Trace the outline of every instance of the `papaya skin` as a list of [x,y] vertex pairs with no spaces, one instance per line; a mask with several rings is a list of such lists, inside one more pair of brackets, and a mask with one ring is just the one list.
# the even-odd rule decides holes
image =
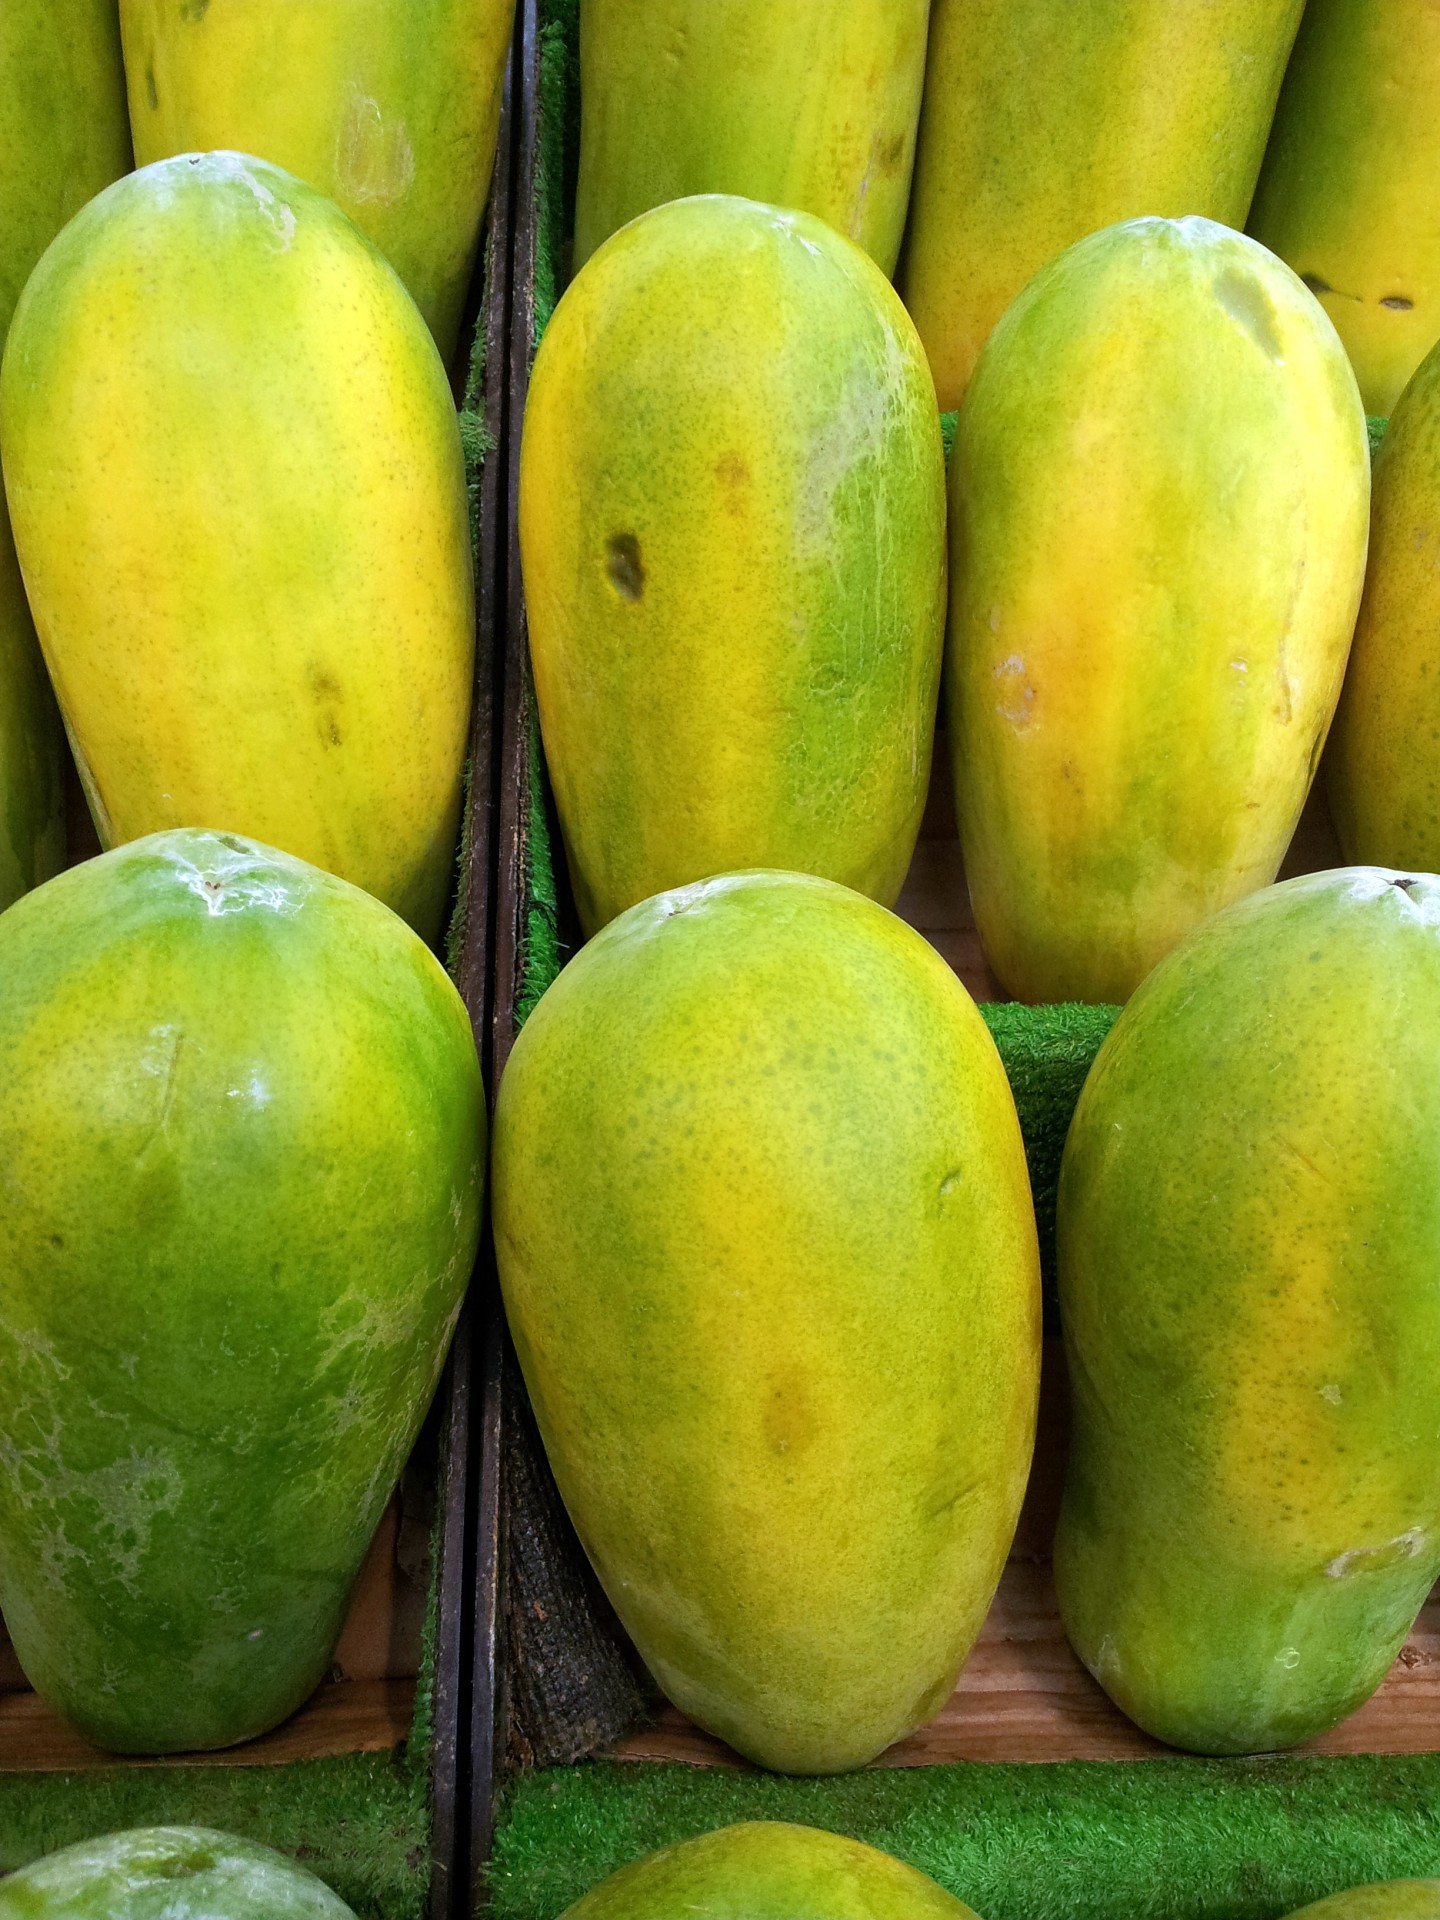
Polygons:
[[1440,1920],[1440,1881],[1416,1879],[1368,1884],[1342,1891],[1296,1911],[1288,1920]]
[[8,1875],[0,1884],[0,1920],[355,1920],[350,1908],[317,1877],[281,1853],[231,1835],[201,1828],[158,1827],[120,1832],[59,1849]]
[[540,720],[581,921],[587,933],[660,889],[759,864],[815,873],[893,903],[909,865],[927,790],[944,620],[944,458],[934,397],[919,341],[892,288],[865,254],[812,217],[720,195],[662,206],[614,235],[569,288],[543,338],[533,375],[521,449],[519,529]]
[[456,412],[435,346],[394,272],[337,208],[291,176],[245,156],[208,153],[160,163],[123,180],[88,206],[49,249],[19,304],[0,377],[0,445],[24,582],[103,846],[177,825],[247,832],[362,885],[435,941],[451,889],[473,669],[474,607],[467,501]]
[[958,815],[975,920],[996,976],[1017,1000],[1122,1002],[1173,944],[1209,913],[1273,880],[1300,814],[1339,692],[1365,568],[1369,482],[1367,434],[1353,375],[1329,321],[1293,274],[1254,242],[1206,220],[1133,221],[1083,240],[1037,275],[989,340],[962,412],[951,467],[951,597],[947,678]]
[[495,157],[505,64],[515,0],[242,0],[120,0],[137,165],[199,150],[233,149],[271,160],[335,201],[387,257],[414,296],[447,363],[455,356],[465,296],[471,280]]
[[1260,892],[1209,921],[1163,962],[1125,1008],[1090,1073],[1065,1145],[1058,1201],[1059,1285],[1073,1402],[1072,1441],[1053,1558],[1060,1612],[1074,1649],[1120,1708],[1157,1739],[1204,1754],[1284,1749],[1326,1731],[1360,1705],[1384,1677],[1440,1569],[1440,1450],[1433,1394],[1440,1362],[1440,1200],[1432,1177],[1440,1092],[1440,880],[1356,867],[1306,877]]
[[986,338],[1027,281],[1054,256],[1093,231],[1138,217],[1198,215],[1243,228],[1304,0],[1088,0],[1084,6],[1057,6],[1054,0],[934,0],[910,217],[898,284],[927,349],[942,409],[959,406]]
[[865,249],[888,276],[894,271],[905,221],[924,73],[929,0],[861,0],[841,8],[826,0],[640,0],[585,0],[580,10],[581,142],[575,225],[576,269],[620,226],[661,203],[700,194],[727,193],[812,213]]
[[664,1849],[615,1872],[568,1909],[562,1920],[691,1920],[699,1912],[709,1920],[975,1920],[972,1910],[919,1871],[872,1847],[833,1833],[781,1822],[752,1822],[723,1828]]
[[477,1244],[484,1161],[484,1100],[467,1013],[436,959],[398,919],[360,890],[282,854],[230,836],[186,831],[154,836],[68,870],[0,916],[0,1167],[0,1605],[25,1674],[50,1706],[95,1745],[130,1754],[220,1748],[265,1732],[300,1705],[327,1670],[357,1572],[434,1391]]
[[1249,222],[1251,232],[1307,280],[1334,323],[1354,365],[1367,413],[1386,418],[1413,372],[1440,336],[1440,232],[1433,211],[1440,194],[1440,128],[1434,106],[1440,86],[1440,13],[1431,0],[1309,0],[1280,99]]
[[495,1236],[506,1309],[543,1439],[568,1509],[606,1591],[656,1680],[681,1710],[762,1766],[800,1774],[857,1768],[940,1709],[981,1626],[1011,1541],[1033,1447],[1040,1337],[1038,1262],[1026,1167],[1009,1087],[983,1022],[951,971],[914,931],[861,896],[809,876],[759,872],[721,877],[641,903],[580,951],[525,1025],[499,1090],[493,1167]]

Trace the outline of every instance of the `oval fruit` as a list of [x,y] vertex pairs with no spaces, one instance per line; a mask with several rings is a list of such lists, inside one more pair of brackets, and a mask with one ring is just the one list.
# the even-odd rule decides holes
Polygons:
[[1202,215],[1236,228],[1244,224],[1304,0],[1088,0],[1084,6],[1057,6],[1054,0],[933,0],[927,73],[901,289],[927,349],[942,408],[959,406],[985,339],[1027,280],[1057,254],[1093,231],[1137,217]]
[[580,14],[581,139],[575,227],[575,263],[578,268],[619,226],[660,204],[696,194],[734,194],[814,214],[865,249],[887,275],[894,269],[906,216],[924,71],[929,0],[788,0],[645,0],[587,0]]
[[203,1828],[157,1827],[122,1832],[59,1849],[0,1880],[0,1920],[241,1920],[354,1920],[351,1909],[313,1874],[286,1856],[237,1837]]
[[1254,242],[1205,220],[1138,220],[1089,237],[1037,275],[991,337],[962,411],[951,469],[952,578],[947,693],[959,823],[975,919],[996,976],[1021,1001],[1122,1001],[1187,930],[1219,907],[1273,880],[1301,810],[1338,696],[1365,568],[1369,479],[1366,427],[1352,373],[1329,321],[1293,274]]
[[329,201],[276,168],[234,154],[212,154],[159,163],[116,184],[72,221],[39,265],[16,312],[0,381],[0,438],[18,551],[41,642],[105,846],[177,825],[250,833],[363,886],[435,939],[450,891],[473,665],[474,613],[467,502],[457,419],[440,359],[416,309],[391,269]]
[[1415,1879],[1363,1885],[1346,1890],[1295,1911],[1288,1920],[1440,1920],[1440,1881]]
[[715,195],[670,204],[633,222],[596,254],[563,298],[538,353],[523,430],[519,527],[539,714],[581,920],[587,933],[659,890],[737,868],[764,866],[817,873],[892,903],[908,866],[926,796],[944,617],[944,474],[939,422],[922,350],[898,298],[870,259],[815,218]]
[[659,1684],[684,1712],[764,1766],[806,1774],[855,1768],[932,1716],[947,1698],[986,1612],[1013,1534],[1034,1441],[1040,1326],[1036,1239],[1021,1137],[1004,1071],[981,1018],[951,970],[914,930],[856,894],[807,876],[752,871],[678,890],[635,907],[580,951],[526,1023],[499,1090],[493,1175],[495,1236],[506,1307],[541,1432],[567,1508],[609,1597]]
[[917,1870],[872,1847],[834,1833],[781,1822],[757,1821],[723,1828],[658,1851],[614,1873],[570,1907],[562,1920],[691,1920],[698,1912],[710,1920],[975,1920],[972,1910]]
[[1075,1650],[1118,1705],[1157,1739],[1205,1754],[1283,1749],[1323,1732],[1363,1703],[1386,1673],[1440,1569],[1440,1448],[1433,1389],[1440,1367],[1440,1195],[1432,1174],[1440,1120],[1440,880],[1364,868],[1317,874],[1264,891],[1208,921],[1161,965],[1126,1007],[1092,1068],[1066,1142],[1057,1212],[1060,1295],[1073,1399],[1072,1440],[1053,1563],[1062,1617]]
[[296,1708],[325,1673],[363,1556],[434,1391],[477,1244],[484,1150],[484,1103],[468,1015],[437,961],[403,923],[359,890],[279,853],[227,836],[185,831],[151,837],[64,873],[0,916],[0,1516],[0,1605],[26,1675],[51,1706],[97,1745],[131,1753],[216,1748],[262,1733]]
[[490,185],[515,0],[255,0],[120,0],[136,159],[139,166],[196,150],[234,149],[269,160],[306,181],[342,207],[390,261],[412,294],[447,361],[454,355]]

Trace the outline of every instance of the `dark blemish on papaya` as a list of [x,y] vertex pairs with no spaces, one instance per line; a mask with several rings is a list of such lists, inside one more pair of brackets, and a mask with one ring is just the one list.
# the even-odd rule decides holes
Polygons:
[[733,452],[727,452],[716,462],[714,470],[716,476],[722,483],[732,486],[744,485],[750,478],[750,469],[741,456]]
[[329,716],[325,724],[323,736],[327,744],[337,747],[343,745],[343,737],[333,716]]
[[145,79],[147,99],[150,110],[154,111],[158,109],[158,91],[153,67],[147,67]]
[[883,171],[892,172],[899,167],[905,152],[906,142],[904,134],[897,134],[879,154],[879,165]]
[[63,1249],[65,1244],[64,1237],[57,1233],[49,1236],[49,1241],[52,1248],[59,1250]]
[[1414,302],[1410,298],[1398,294],[1383,297],[1379,304],[1386,309],[1403,312],[1407,312],[1413,310]]
[[1393,879],[1390,884],[1408,895],[1417,883],[1413,877],[1405,876]]
[[1321,296],[1334,290],[1321,275],[1311,272],[1305,272],[1299,276],[1303,284],[1316,296]]
[[1220,304],[1273,362],[1284,362],[1283,344],[1276,327],[1273,307],[1263,289],[1252,280],[1238,271],[1222,273],[1214,283],[1214,291]]
[[643,595],[646,577],[637,537],[632,532],[612,535],[607,544],[607,574],[612,584],[623,597],[633,602],[639,600]]
[[211,0],[184,0],[181,9],[181,18],[194,23],[198,23],[204,19]]
[[340,698],[341,690],[339,683],[332,675],[320,669],[312,669],[310,678],[313,691],[318,698],[335,700]]

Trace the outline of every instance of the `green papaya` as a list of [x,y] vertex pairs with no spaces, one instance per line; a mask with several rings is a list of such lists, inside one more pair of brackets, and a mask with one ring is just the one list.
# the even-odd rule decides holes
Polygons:
[[158,163],[126,178],[90,204],[49,248],[18,306],[0,375],[0,448],[24,582],[103,846],[179,825],[240,831],[322,866],[374,893],[433,941],[440,935],[452,882],[475,651],[468,505],[457,416],[436,348],[393,270],[333,204],[275,166],[220,152]]
[[1415,368],[1440,336],[1440,230],[1433,213],[1440,190],[1440,121],[1435,105],[1440,86],[1440,14],[1431,0],[1309,0],[1282,91],[1250,218],[1250,231],[1298,272],[1325,306],[1353,362],[1368,413],[1387,417]]
[[892,904],[909,865],[927,790],[944,621],[944,451],[924,354],[898,298],[871,259],[815,218],[721,195],[668,204],[628,225],[595,255],[563,297],[538,351],[525,418],[520,469],[519,532],[539,714],[580,916],[587,933],[661,889],[750,865],[816,872]]
[[661,1850],[614,1873],[570,1907],[562,1920],[691,1920],[698,1912],[710,1920],[976,1920],[971,1910],[923,1874],[883,1852],[839,1834],[780,1822],[757,1821],[723,1828]]
[[1092,1067],[1066,1141],[1058,1198],[1057,1264],[1074,1419],[1053,1563],[1060,1610],[1074,1649],[1119,1707],[1157,1739],[1208,1754],[1287,1748],[1331,1728],[1370,1696],[1392,1662],[1440,1569],[1440,1442],[1434,1408],[1440,1365],[1440,1192],[1432,1175],[1440,1123],[1440,879],[1357,867],[1307,876],[1258,893],[1209,920],[1164,960],[1126,1007]]
[[227,835],[182,831],[150,837],[66,871],[0,916],[0,1510],[0,1605],[25,1674],[53,1708],[96,1745],[134,1754],[217,1748],[260,1734],[295,1710],[325,1673],[364,1554],[434,1390],[477,1245],[485,1113],[469,1017],[438,962],[402,922],[360,890],[282,854]]
[[384,254],[413,294],[447,362],[455,353],[491,179],[515,0],[199,0],[119,0],[136,158],[140,166],[196,150],[235,149],[276,163],[338,203]]
[[202,1828],[159,1827],[121,1832],[59,1849],[0,1880],[0,1920],[354,1920],[350,1908],[313,1874],[282,1854],[238,1837]]
[[705,193],[733,194],[814,214],[864,248],[888,276],[894,270],[905,222],[923,82],[929,0],[787,0],[608,0],[585,0],[579,23],[581,130],[574,249],[577,268],[624,223],[665,202]]
[[1440,1920],[1440,1881],[1416,1879],[1369,1884],[1348,1889],[1295,1911],[1288,1920]]
[[[129,169],[131,155],[115,0],[75,0],[61,8],[52,0],[10,0],[0,11],[0,185],[0,343],[4,339],[22,289],[41,255],[62,227],[87,201]],[[6,514],[0,503],[0,909],[61,869],[65,851],[62,732],[33,627]]]
[[951,467],[951,600],[947,680],[957,811],[975,920],[996,977],[1017,1000],[1122,1002],[1175,941],[1212,911],[1273,880],[1301,811],[1339,693],[1365,568],[1369,475],[1366,426],[1352,372],[1328,319],[1293,274],[1255,242],[1205,219],[1140,219],[1082,240],[1037,275],[997,327],[978,365],[959,424]]
[[661,1688],[691,1717],[763,1766],[821,1774],[859,1766],[933,1715],[948,1697],[991,1600],[1013,1533],[1034,1442],[1040,1323],[1036,1237],[1019,1123],[994,1043],[955,974],[912,928],[851,891],[799,874],[755,872],[713,879],[642,903],[613,922],[572,961],[526,1023],[499,1088],[493,1170],[496,1252],[510,1327],[558,1486],[607,1594]]

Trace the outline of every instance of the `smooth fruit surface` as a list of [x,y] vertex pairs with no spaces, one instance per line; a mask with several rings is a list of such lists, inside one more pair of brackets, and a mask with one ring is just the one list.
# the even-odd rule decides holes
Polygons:
[[1203,1753],[1283,1749],[1327,1730],[1367,1699],[1392,1662],[1440,1568],[1440,1446],[1433,1385],[1440,1367],[1440,1194],[1432,1175],[1440,1118],[1440,880],[1359,867],[1314,875],[1264,891],[1208,921],[1159,967],[1125,1009],[1092,1068],[1066,1142],[1057,1214],[1060,1293],[1073,1402],[1071,1449],[1054,1555],[1061,1615],[1076,1651],[1125,1713],[1158,1739]]
[[958,818],[975,918],[993,969],[1012,997],[1028,1001],[1122,1002],[1173,944],[1207,914],[1273,880],[1301,810],[1337,700],[1364,574],[1369,488],[1367,432],[1352,372],[1328,319],[1292,273],[1254,242],[1206,220],[1145,220],[1115,226],[1072,247],[1033,280],[989,340],[962,412],[951,467],[951,600],[947,677]]
[[484,1110],[473,1039],[463,1004],[432,955],[398,919],[359,890],[286,856],[230,836],[186,831],[157,835],[67,871],[0,917],[0,1606],[27,1677],[55,1709],[97,1745],[137,1753],[223,1746],[265,1731],[298,1706],[325,1672],[361,1560],[433,1393],[475,1251],[483,1173]]
[[720,878],[643,902],[581,950],[527,1022],[502,1081],[496,1120],[493,1217],[505,1303],[541,1431],[570,1515],[620,1617],[669,1698],[748,1757],[776,1769],[819,1774],[859,1766],[934,1714],[948,1696],[989,1604],[1012,1536],[1033,1444],[1039,1361],[1038,1262],[1025,1159],[1008,1083],[981,1017],[949,968],[912,929],[859,895],[807,876],[758,872]]
[[1440,1920],[1440,1881],[1416,1879],[1362,1885],[1335,1894],[1295,1912],[1289,1920]]
[[234,1836],[202,1828],[160,1827],[130,1830],[63,1848],[0,1880],[0,1920],[353,1920],[351,1909],[318,1878],[282,1854]]
[[918,339],[894,292],[869,257],[811,216],[710,195],[667,205],[623,228],[585,267],[559,305],[537,355],[525,422],[520,475],[520,537],[540,719],[581,919],[587,933],[658,890],[751,865],[814,872],[892,903],[909,864],[927,789],[944,617],[944,466],[935,398]]

